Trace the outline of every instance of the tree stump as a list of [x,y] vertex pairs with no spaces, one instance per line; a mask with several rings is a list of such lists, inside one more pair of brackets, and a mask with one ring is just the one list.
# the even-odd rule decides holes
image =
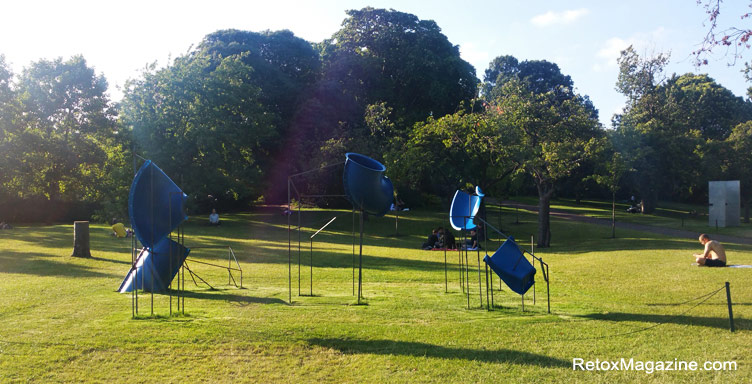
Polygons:
[[74,248],[71,257],[91,257],[90,250],[89,221],[74,221]]

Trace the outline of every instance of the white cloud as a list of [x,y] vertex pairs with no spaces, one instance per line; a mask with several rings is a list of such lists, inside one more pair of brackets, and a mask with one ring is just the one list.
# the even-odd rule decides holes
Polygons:
[[586,15],[589,14],[589,10],[584,8],[574,10],[568,10],[560,12],[549,11],[543,14],[536,15],[530,20],[533,25],[540,27],[545,27],[558,24],[569,24]]
[[482,77],[484,71],[490,61],[492,60],[491,55],[488,51],[481,48],[478,44],[471,42],[466,42],[460,45],[460,53],[462,58],[473,65],[476,70],[477,76]]
[[595,54],[596,60],[593,65],[593,69],[600,72],[612,70],[617,67],[617,61],[622,51],[631,45],[639,54],[652,56],[656,54],[656,45],[664,46],[667,38],[667,32],[664,27],[660,27],[648,33],[637,33],[627,38],[613,37],[607,40]]

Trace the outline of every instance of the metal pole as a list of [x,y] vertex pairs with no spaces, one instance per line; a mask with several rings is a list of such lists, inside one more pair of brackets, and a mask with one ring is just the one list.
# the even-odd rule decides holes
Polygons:
[[[547,310],[549,314],[551,313],[550,308],[550,284],[549,286],[550,275],[548,266],[547,263],[545,267],[546,273],[547,295]],[[542,259],[540,259],[541,263],[543,263]]]
[[448,293],[448,279],[447,260],[447,253],[446,242],[445,240],[444,247],[444,257],[445,277],[445,293]]
[[355,295],[355,208],[353,204],[352,217],[352,291],[353,289],[352,294]]
[[486,300],[487,310],[489,310],[491,309],[491,305],[489,299],[489,275],[488,266],[489,265],[485,264],[485,268],[486,286]]
[[361,303],[362,291],[362,259],[363,237],[363,228],[364,216],[363,218],[364,213],[362,209],[360,211],[360,216],[359,220],[360,224],[360,236],[359,257],[358,280],[358,305],[362,304]]
[[154,216],[154,202],[153,177],[154,169],[152,166],[150,173],[150,185],[151,191],[150,195],[151,203],[150,209],[151,213],[150,212],[152,226],[151,237],[151,255],[150,259],[151,269],[151,316],[155,315],[154,314],[154,265],[153,261],[155,256],[154,253],[154,233],[155,229]]
[[725,282],[727,301],[729,316],[730,328],[731,332],[735,332],[735,328],[733,319],[732,304],[730,292],[730,286],[729,282]]
[[466,292],[467,300],[467,309],[470,309],[470,295],[469,274],[469,261],[468,254],[469,252],[466,246],[465,253],[465,282],[467,286]]
[[482,309],[483,304],[482,291],[481,271],[480,266],[480,251],[481,250],[477,249],[477,268],[478,274],[479,292],[480,308]]
[[298,274],[299,276],[298,283],[299,297],[301,294],[300,278],[301,260],[301,232],[302,230],[301,221],[302,199],[299,199],[298,208]]
[[288,202],[286,216],[287,214],[288,230],[288,303],[292,304],[291,297],[291,222],[290,217],[292,213],[291,210],[291,187],[290,185],[291,181],[288,176]]
[[311,238],[310,241],[310,296],[313,296],[312,291],[312,280],[313,262],[312,264],[313,256],[313,238]]
[[[534,265],[535,258],[534,253],[534,235],[531,235],[531,257],[533,258],[532,260],[533,267]],[[534,302],[534,306],[536,303],[536,285],[537,284],[533,283],[533,290]]]

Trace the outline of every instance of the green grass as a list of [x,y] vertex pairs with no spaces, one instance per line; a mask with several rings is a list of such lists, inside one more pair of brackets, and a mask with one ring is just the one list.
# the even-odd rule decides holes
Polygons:
[[[115,293],[130,264],[130,240],[111,238],[105,226],[91,225],[92,259],[72,259],[72,225],[28,226],[0,232],[0,382],[496,382],[752,382],[752,291],[752,270],[690,267],[692,253],[701,250],[698,242],[639,232],[619,231],[617,239],[610,239],[610,228],[553,219],[553,247],[535,252],[550,264],[552,314],[546,314],[545,284],[538,274],[535,306],[529,291],[523,313],[519,296],[506,289],[500,292],[495,278],[495,311],[479,309],[477,254],[470,254],[470,305],[460,289],[456,253],[449,254],[448,294],[445,290],[444,253],[417,250],[432,227],[446,224],[445,214],[413,211],[399,218],[399,236],[395,236],[394,217],[372,218],[365,222],[363,286],[366,305],[356,305],[352,282],[352,217],[348,211],[307,211],[303,215],[301,290],[306,295],[310,286],[308,236],[336,214],[335,222],[315,238],[313,258],[313,297],[297,295],[297,232],[293,232],[293,304],[288,304],[288,235],[286,218],[277,212],[225,215],[222,227],[203,226],[203,217],[190,221],[184,228],[188,247],[232,246],[243,269],[243,290],[228,286],[226,272],[194,263],[190,267],[218,289],[186,283],[185,315],[169,315],[170,296],[154,295],[154,313],[151,317],[151,294],[139,294],[139,316],[133,320],[131,295]],[[623,359],[647,360],[737,361],[738,371],[658,372],[651,374],[639,371],[584,372],[572,370],[572,359]],[[504,211],[500,226],[527,247],[536,227],[535,216],[521,211],[519,225],[512,210]],[[726,280],[731,283],[737,332],[729,332],[725,296],[722,291],[698,306],[674,305],[721,288]],[[752,264],[752,247],[726,243],[730,263]],[[226,264],[226,251],[196,248],[190,256]]]
[[[701,233],[716,234],[752,238],[752,223],[742,223],[736,227],[717,228],[708,224],[707,205],[697,205],[668,202],[660,202],[655,212],[651,214],[634,214],[626,212],[629,204],[622,202],[617,202],[615,211],[617,222],[631,223],[691,231]],[[604,219],[611,220],[612,201],[594,200],[581,200],[578,205],[574,199],[561,198],[552,200],[551,207],[562,211]],[[517,197],[512,199],[526,204],[537,205],[537,198],[531,197]]]

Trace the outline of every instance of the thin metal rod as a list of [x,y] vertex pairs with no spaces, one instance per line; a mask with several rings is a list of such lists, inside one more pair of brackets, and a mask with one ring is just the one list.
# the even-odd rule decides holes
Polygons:
[[351,239],[352,237],[352,295],[355,295],[355,208],[353,205],[352,216],[352,234]]
[[[534,255],[534,235],[531,235],[531,255]],[[533,290],[534,306],[536,303],[536,285],[534,281],[533,286]],[[533,266],[534,266],[535,262],[534,258],[532,261]]]
[[361,305],[362,289],[362,251],[363,247],[364,217],[363,218],[364,213],[361,208],[360,215],[360,248],[359,253],[358,288],[358,304]]
[[336,164],[332,164],[315,169],[313,169],[294,174],[290,175],[288,178],[296,177],[315,172],[319,171],[335,166],[344,165],[341,163],[334,163]]
[[730,284],[729,282],[725,282],[727,301],[729,315],[730,329],[731,333],[735,331],[735,329],[733,317],[732,304],[730,290]]
[[482,292],[483,294],[482,287],[481,277],[480,260],[480,251],[478,248],[477,253],[477,262],[478,280],[479,290],[480,308],[484,307],[483,306],[483,297]]
[[151,201],[150,212],[152,226],[151,237],[151,255],[150,259],[151,269],[151,285],[150,289],[151,297],[151,316],[155,315],[154,314],[154,265],[153,261],[155,257],[154,252],[154,233],[155,229],[154,214],[154,190],[153,179],[154,169],[152,166],[150,169],[150,187],[151,191],[150,196]]
[[288,202],[286,214],[287,218],[288,226],[288,303],[292,305],[291,294],[291,233],[291,218],[290,220],[291,212],[291,180],[288,176]]
[[320,195],[311,195],[301,194],[300,197],[303,198],[315,198],[334,197],[347,197],[347,195],[330,195],[326,194]]
[[302,206],[302,202],[299,198],[298,207],[298,291],[299,297],[301,294],[301,286],[300,282],[301,276],[301,241],[302,231],[301,222]]
[[312,239],[319,233],[334,221],[337,217],[338,216],[336,216],[331,219],[319,229],[312,235],[309,237]]

